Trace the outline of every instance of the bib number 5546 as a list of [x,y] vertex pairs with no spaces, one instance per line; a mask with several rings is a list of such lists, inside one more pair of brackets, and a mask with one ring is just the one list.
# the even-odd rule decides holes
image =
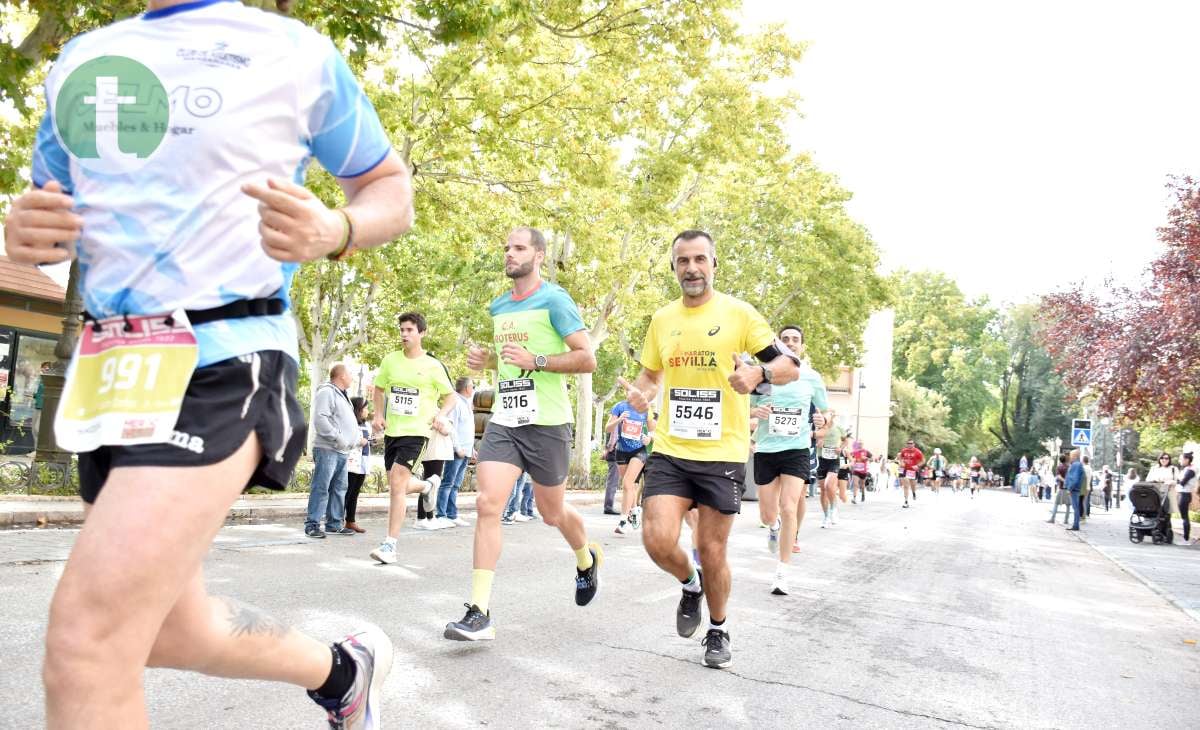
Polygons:
[[673,418],[683,420],[701,419],[708,421],[713,421],[715,414],[714,408],[711,406],[695,406],[683,404],[676,404]]

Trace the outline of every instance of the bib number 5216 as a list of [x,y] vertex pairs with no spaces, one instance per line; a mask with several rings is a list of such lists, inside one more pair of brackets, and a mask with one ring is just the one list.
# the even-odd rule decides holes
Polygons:
[[521,394],[505,395],[501,397],[501,407],[506,410],[525,409],[529,408],[529,395],[525,393],[519,393]]

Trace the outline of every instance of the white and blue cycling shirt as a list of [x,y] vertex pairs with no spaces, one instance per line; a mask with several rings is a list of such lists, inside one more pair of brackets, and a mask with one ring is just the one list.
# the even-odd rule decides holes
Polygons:
[[[303,184],[306,168],[313,157],[333,175],[348,179],[370,171],[383,161],[392,148],[373,107],[332,42],[298,21],[245,6],[233,0],[201,0],[145,13],[80,36],[68,43],[45,81],[48,110],[38,131],[32,166],[33,182],[39,187],[55,179],[71,194],[84,223],[78,246],[82,294],[87,312],[98,317],[208,309],[240,299],[263,298],[276,294],[285,301],[296,266],[272,260],[261,249],[257,201],[241,192],[241,185],[277,176]],[[152,105],[169,110],[169,126],[160,143],[135,172],[99,171],[70,151],[54,119],[59,93],[74,69],[104,56],[128,56],[150,70],[160,83],[148,102],[119,119],[136,124]],[[196,326],[201,366],[258,350],[281,350],[297,358],[297,334],[290,313],[219,321]],[[117,93],[144,100],[123,78]]]

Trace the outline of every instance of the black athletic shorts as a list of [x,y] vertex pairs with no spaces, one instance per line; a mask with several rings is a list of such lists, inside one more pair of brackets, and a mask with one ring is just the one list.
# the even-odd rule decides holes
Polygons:
[[225,460],[244,444],[251,432],[256,434],[263,453],[256,469],[246,486],[262,486],[277,490],[285,489],[306,442],[307,419],[295,395],[297,384],[297,363],[283,351],[261,351],[196,368],[188,385],[171,439],[163,443],[105,447],[79,454],[80,492],[83,502],[94,503],[112,468],[138,466],[193,467],[209,466]]
[[849,481],[850,470],[846,467],[839,467],[837,471],[837,477],[838,481]]
[[384,451],[385,471],[390,471],[393,465],[397,464],[407,469],[410,473],[414,471],[415,467],[423,452],[428,438],[420,436],[406,435],[393,437],[385,435],[384,442],[385,446]]
[[838,466],[839,462],[836,458],[831,459],[819,458],[818,461],[817,476],[819,480],[824,480],[829,473],[834,473],[838,472],[839,468]]
[[629,464],[631,460],[635,458],[640,460],[644,463],[648,457],[648,451],[644,448],[634,451],[628,451],[614,450],[615,461],[619,465],[625,465]]
[[760,486],[769,484],[782,475],[794,476],[806,482],[809,477],[809,449],[791,449],[772,453],[756,452],[754,456],[754,473],[755,483]]
[[746,469],[744,463],[698,461],[679,458],[656,452],[651,454],[643,471],[644,479],[643,499],[658,495],[668,495],[690,498],[694,505],[705,505],[725,514],[736,514],[740,512],[741,497]]

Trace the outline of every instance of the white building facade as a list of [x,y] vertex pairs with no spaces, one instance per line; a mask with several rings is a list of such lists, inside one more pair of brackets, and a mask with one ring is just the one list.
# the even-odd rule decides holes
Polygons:
[[862,366],[858,368],[843,367],[835,380],[826,380],[831,408],[836,412],[835,418],[840,425],[864,443],[867,449],[876,455],[886,453],[888,443],[891,412],[891,380],[893,345],[894,311],[888,308],[872,315],[864,332],[864,353]]

